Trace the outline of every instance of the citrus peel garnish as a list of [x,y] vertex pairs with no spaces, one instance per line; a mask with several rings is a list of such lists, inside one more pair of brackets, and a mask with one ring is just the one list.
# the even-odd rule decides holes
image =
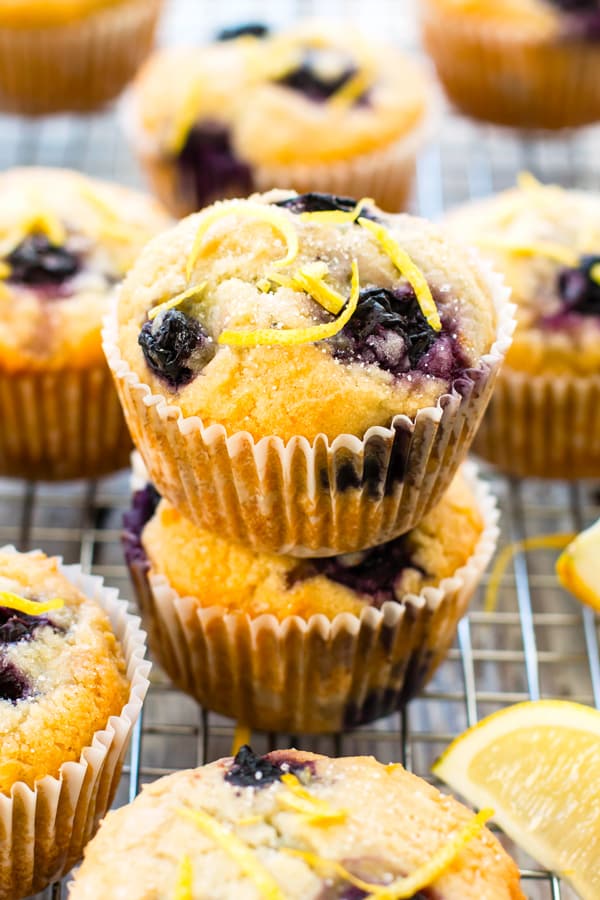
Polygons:
[[201,107],[202,91],[202,81],[199,79],[192,83],[183,103],[175,113],[174,122],[174,126],[167,142],[167,148],[168,152],[175,156],[179,155],[184,146],[189,133],[198,118],[198,112]]
[[206,287],[206,282],[201,283],[189,288],[176,296],[153,307],[148,312],[148,319],[152,321],[159,315],[171,309],[175,308],[184,302],[191,299],[200,299]]
[[371,198],[363,198],[358,201],[353,209],[348,211],[338,210],[320,210],[300,213],[300,219],[303,221],[336,225],[351,224],[356,222],[361,212],[367,204],[374,205],[374,200]]
[[372,68],[367,66],[363,66],[330,97],[327,102],[331,107],[339,109],[345,109],[357,100],[372,86],[374,79],[374,73]]
[[235,757],[242,746],[250,744],[251,736],[251,730],[246,726],[239,723],[236,723],[232,745],[231,755]]
[[493,814],[491,809],[482,810],[457,832],[455,836],[436,850],[428,861],[417,868],[414,872],[387,885],[376,885],[365,881],[355,876],[342,865],[336,861],[321,857],[313,853],[287,848],[282,848],[284,852],[302,859],[316,870],[329,871],[368,894],[365,900],[403,900],[428,887],[442,875],[468,843],[480,833]]
[[220,202],[204,213],[196,234],[193,245],[186,264],[186,274],[188,281],[197,261],[202,254],[205,238],[214,223],[229,216],[238,216],[245,219],[254,219],[265,222],[281,235],[285,243],[286,249],[285,255],[271,264],[278,269],[292,263],[298,254],[298,235],[288,215],[279,208],[249,201],[232,200]]
[[193,871],[191,859],[186,853],[180,859],[177,875],[177,878],[173,895],[173,900],[193,900]]
[[22,597],[14,593],[7,591],[0,591],[0,606],[16,610],[25,614],[34,616],[43,614],[47,612],[59,609],[65,605],[64,600],[56,598],[46,601],[33,601]]
[[490,613],[495,610],[497,603],[497,596],[500,584],[506,568],[513,556],[517,553],[540,549],[562,549],[576,536],[571,533],[559,533],[551,535],[542,535],[532,536],[519,541],[511,542],[504,547],[497,556],[491,571],[484,599],[484,611]]
[[281,781],[285,786],[287,790],[277,793],[277,801],[286,809],[298,813],[305,817],[308,825],[323,826],[343,823],[346,819],[348,814],[346,809],[334,809],[325,801],[312,795],[300,782],[298,778],[292,773],[286,773],[281,777]]
[[429,286],[422,272],[415,264],[407,252],[403,250],[385,227],[369,219],[358,217],[358,223],[372,234],[383,250],[389,257],[400,273],[409,282],[415,293],[421,311],[430,327],[435,331],[441,331],[441,322],[437,308],[432,296]]
[[579,265],[579,255],[573,250],[562,245],[549,242],[536,242],[524,243],[507,241],[503,239],[485,238],[477,238],[478,245],[486,249],[495,250],[519,256],[537,256],[544,257],[561,264],[573,268]]
[[328,266],[323,262],[317,261],[300,268],[291,276],[286,276],[276,272],[271,273],[268,277],[275,283],[293,290],[306,292],[329,313],[336,315],[342,310],[346,302],[346,298],[326,283],[324,279],[329,273]]
[[242,872],[253,882],[259,893],[266,900],[286,900],[285,895],[270,873],[258,860],[250,848],[238,837],[214,818],[203,811],[197,810],[191,810],[181,807],[177,812],[182,816],[193,822],[197,826],[232,859],[236,862]]
[[560,583],[580,601],[596,610],[600,610],[600,520],[573,537],[561,554],[556,563],[556,572]]
[[304,343],[315,342],[329,338],[338,333],[350,319],[356,310],[360,292],[360,287],[358,267],[356,259],[352,263],[352,273],[351,294],[342,313],[335,319],[330,322],[304,328],[278,329],[274,328],[243,331],[226,330],[222,332],[218,339],[218,343],[238,347],[268,346],[279,345],[294,345]]

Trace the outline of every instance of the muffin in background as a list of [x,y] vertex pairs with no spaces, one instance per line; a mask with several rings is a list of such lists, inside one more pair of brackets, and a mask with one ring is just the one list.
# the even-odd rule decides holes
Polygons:
[[581,126],[600,120],[600,8],[595,0],[578,2],[567,0],[419,0],[424,45],[434,60],[439,77],[450,99],[465,113],[481,120],[528,129],[557,129]]
[[519,187],[460,208],[448,217],[447,225],[454,235],[475,244],[504,276],[517,306],[517,330],[473,446],[475,452],[511,475],[569,479],[600,476],[600,248],[600,195],[541,184],[530,176],[523,176]]
[[424,687],[447,654],[457,627],[493,553],[497,535],[497,510],[491,496],[470,467],[456,477],[438,505],[410,532],[386,544],[358,553],[334,557],[305,559],[257,552],[193,525],[148,485],[134,494],[132,510],[125,517],[124,550],[152,651],[173,682],[207,708],[236,719],[251,728],[292,733],[331,732],[353,727],[398,710]]
[[384,214],[371,203],[324,195],[275,191],[246,200],[223,201],[183,221],[148,245],[127,278],[104,329],[104,345],[134,441],[159,492],[195,524],[256,549],[324,557],[380,544],[412,528],[439,499],[465,455],[485,406],[512,330],[512,309],[497,278],[440,230],[417,218]]
[[82,855],[83,847],[95,831],[114,798],[128,741],[148,686],[143,632],[139,630],[139,619],[129,615],[116,590],[105,588],[100,578],[83,575],[79,566],[62,566],[57,558],[49,558],[39,551],[20,555],[11,547],[0,548],[0,834],[0,900],[16,900],[41,890],[70,870]]
[[388,896],[407,896],[410,883],[415,900],[431,895],[449,900],[523,900],[517,867],[484,824],[485,812],[476,817],[471,811],[397,764],[384,766],[371,757],[332,758],[296,750],[276,750],[259,758],[245,745],[234,758],[224,758],[198,769],[182,771],[145,786],[133,803],[108,815],[97,837],[86,848],[85,859],[71,887],[70,900],[91,900],[113,896],[118,885],[130,900],[141,900],[150,896],[199,898],[218,896],[228,900],[259,896],[282,900],[329,900],[375,896],[389,886]]
[[145,242],[171,222],[164,211],[150,198],[126,188],[87,178],[79,173],[60,169],[22,168],[0,174],[0,298],[0,475],[52,480],[99,475],[126,466],[131,445],[112,380],[102,353],[100,332],[109,297]]
[[409,198],[416,154],[427,133],[432,115],[433,90],[423,71],[397,50],[369,42],[358,32],[341,23],[308,22],[272,36],[239,30],[225,36],[231,38],[202,48],[161,50],[148,62],[136,80],[123,118],[135,151],[157,196],[178,216],[186,215],[216,200],[286,185],[300,192],[317,191],[373,197],[382,208],[395,211],[405,207]]
[[70,111],[77,112],[91,111],[116,97],[133,77],[152,47],[163,0],[32,0],[0,0],[0,110],[31,115]]

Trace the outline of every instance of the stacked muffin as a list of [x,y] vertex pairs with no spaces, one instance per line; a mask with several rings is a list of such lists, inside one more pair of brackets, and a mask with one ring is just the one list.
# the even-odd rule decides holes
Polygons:
[[411,217],[386,215],[370,201],[277,190],[245,200],[224,201],[184,220],[148,245],[126,280],[104,333],[104,345],[131,432],[162,502],[149,490],[139,495],[128,523],[128,555],[156,654],[174,680],[208,706],[257,728],[326,731],[362,722],[399,707],[427,681],[449,646],[457,622],[493,549],[495,530],[492,503],[471,473],[455,478],[485,408],[512,330],[512,310],[495,276],[435,227]]

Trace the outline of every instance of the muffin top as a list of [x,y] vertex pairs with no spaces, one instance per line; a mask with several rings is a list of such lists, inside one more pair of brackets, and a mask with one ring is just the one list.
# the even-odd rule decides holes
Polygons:
[[0,26],[29,28],[33,27],[59,25],[79,19],[107,7],[123,4],[127,0],[0,0]]
[[[368,757],[334,759],[294,750],[279,750],[259,758],[243,746],[235,758],[223,759],[199,769],[176,773],[146,786],[134,803],[108,814],[95,838],[86,848],[84,861],[71,888],[70,900],[89,900],[113,895],[117,885],[130,900],[153,897],[159,900],[175,897],[259,900],[349,900],[361,897],[377,898],[408,897],[419,900],[434,896],[440,900],[465,900],[482,897],[498,900],[522,899],[517,868],[490,832],[465,807],[397,765],[385,766]],[[443,861],[440,853],[455,838],[455,847]]]
[[[321,614],[330,619],[343,612],[359,615],[366,605],[381,607],[384,602],[404,602],[408,595],[419,594],[425,587],[436,586],[445,578],[453,576],[474,553],[483,529],[483,520],[472,492],[460,473],[455,478],[442,500],[412,531],[389,542],[361,552],[325,558],[300,559],[289,556],[256,552],[246,546],[233,543],[194,525],[166,501],[152,498],[152,489],[143,490],[134,496],[134,509],[128,516],[125,544],[127,559],[141,561],[151,574],[164,576],[177,594],[196,598],[203,607],[220,606],[231,612],[243,612],[254,618],[267,612],[280,620],[294,614],[308,620],[312,615]],[[152,514],[140,535],[141,527]]]
[[443,10],[447,14],[463,17],[480,22],[493,24],[495,28],[510,29],[513,36],[519,40],[553,38],[566,38],[592,40],[600,38],[600,3],[596,0],[426,0],[427,4]]
[[59,570],[58,560],[37,552],[21,554],[3,548],[0,552],[0,792],[9,793],[13,783],[24,780],[31,788],[35,781],[47,775],[56,776],[63,762],[79,760],[82,749],[91,744],[94,733],[106,726],[111,715],[119,715],[130,694],[123,655],[106,615],[96,603],[82,595]]
[[7,171],[0,176],[0,294],[3,301],[0,316],[0,355],[4,371],[69,368],[82,368],[102,363],[100,328],[107,306],[107,298],[126,271],[145,242],[171,222],[159,206],[148,197],[125,188],[90,179],[78,173],[59,169],[24,168]]
[[328,195],[274,191],[242,201],[224,201],[186,219],[154,241],[144,251],[122,286],[118,308],[118,344],[122,357],[141,380],[189,416],[198,414],[206,425],[221,423],[229,433],[246,430],[255,438],[273,434],[281,437],[350,434],[362,436],[371,425],[387,426],[396,414],[414,415],[420,408],[434,405],[467,369],[478,366],[495,339],[496,311],[489,281],[468,253],[427,222],[404,215],[385,215],[372,204]]
[[158,152],[172,156],[183,153],[191,140],[197,149],[221,128],[228,128],[228,139],[238,159],[253,165],[332,162],[387,147],[422,122],[429,103],[430,85],[419,68],[395,49],[366,41],[361,33],[341,23],[310,21],[271,36],[234,32],[233,38],[204,48],[160,51],[146,65],[136,81],[134,114],[145,141]]
[[519,187],[461,208],[449,216],[448,225],[456,235],[476,245],[504,275],[518,308],[518,328],[507,356],[507,364],[517,370],[535,373],[571,373],[592,374],[600,371],[600,195],[541,184],[530,176],[523,176]]

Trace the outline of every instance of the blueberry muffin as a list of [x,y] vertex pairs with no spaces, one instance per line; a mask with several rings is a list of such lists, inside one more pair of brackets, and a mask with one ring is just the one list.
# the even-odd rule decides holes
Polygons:
[[0,175],[0,294],[3,300],[0,313],[0,414],[3,424],[0,437],[0,474],[32,478],[55,479],[98,475],[127,465],[130,444],[114,388],[102,354],[100,332],[109,297],[147,239],[170,222],[165,213],[150,199],[127,189],[92,180],[72,171],[33,168],[11,170]]
[[462,208],[452,215],[449,223],[454,233],[477,245],[504,275],[517,305],[518,324],[515,337],[475,444],[476,452],[509,473],[525,476],[570,478],[591,477],[600,475],[600,423],[596,414],[600,396],[600,195],[541,185],[529,176],[524,176],[519,187]]
[[39,551],[22,555],[9,548],[0,549],[0,832],[0,900],[14,900],[34,893],[71,868],[111,803],[119,778],[123,755],[147,685],[143,656],[143,637],[136,620],[126,615],[124,604],[96,578],[82,576],[78,567],[62,568],[56,558],[49,558]]
[[186,215],[217,199],[288,185],[299,191],[315,190],[370,195],[385,209],[399,210],[408,200],[416,153],[427,131],[432,104],[432,90],[423,72],[395,49],[367,42],[361,34],[342,24],[308,22],[272,36],[256,25],[224,33],[225,39],[204,47],[160,50],[145,66],[135,84],[125,122],[135,149],[157,195],[178,215]]
[[105,329],[105,348],[134,438],[156,487],[181,513],[207,529],[259,549],[322,556],[378,544],[412,528],[440,497],[466,452],[488,398],[508,337],[511,312],[499,283],[466,252],[431,225],[412,217],[385,215],[369,201],[278,191],[243,201],[225,201],[187,219],[148,246],[124,283],[117,307]]
[[242,721],[250,727],[291,733],[341,730],[398,710],[425,685],[444,658],[452,642],[455,629],[494,550],[496,511],[490,496],[471,470],[464,479],[459,473],[438,505],[412,531],[387,543],[362,552],[340,556],[305,559],[257,552],[193,525],[149,486],[137,492],[126,520],[125,553],[154,655],[175,683],[206,707]]
[[66,111],[90,111],[115,98],[132,78],[152,47],[162,0],[26,0],[0,0],[0,110],[35,115]]
[[245,745],[234,758],[222,759],[198,769],[179,772],[148,785],[132,804],[109,814],[94,841],[88,847],[70,894],[71,900],[94,900],[102,896],[113,896],[117,886],[131,899],[185,897],[190,900],[270,897],[274,900],[347,900],[364,897],[460,900],[482,897],[497,900],[523,900],[517,867],[484,824],[487,810],[478,816],[397,764],[384,766],[371,757],[332,758],[294,750],[278,750],[259,758]]
[[558,129],[588,124],[600,120],[600,83],[597,75],[600,64],[600,5],[597,0],[420,0],[423,40],[436,65],[438,74],[450,98],[461,110],[478,119],[516,127]]

